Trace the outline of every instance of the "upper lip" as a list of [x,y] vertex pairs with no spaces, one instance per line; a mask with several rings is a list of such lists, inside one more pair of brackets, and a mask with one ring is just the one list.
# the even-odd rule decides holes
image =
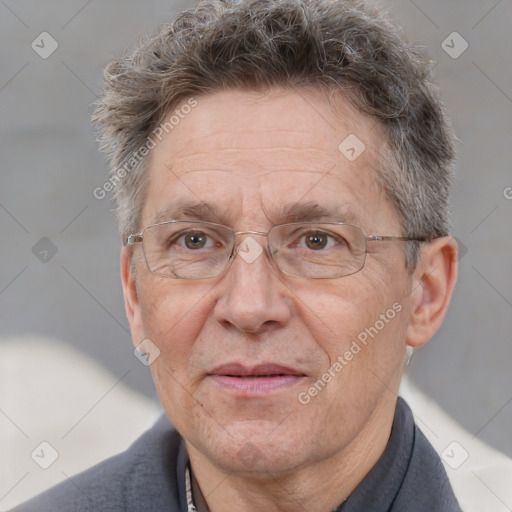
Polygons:
[[236,362],[220,365],[208,373],[212,375],[233,376],[238,377],[272,375],[291,375],[302,376],[305,374],[295,369],[281,365],[272,363],[265,363],[254,365],[247,365]]

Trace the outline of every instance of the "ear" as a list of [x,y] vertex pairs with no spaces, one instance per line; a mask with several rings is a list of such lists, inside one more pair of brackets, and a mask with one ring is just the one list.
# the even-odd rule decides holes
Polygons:
[[145,337],[142,319],[141,307],[139,301],[139,296],[136,284],[136,277],[130,268],[131,258],[134,254],[125,245],[121,250],[121,274],[126,313],[132,335],[133,342],[135,346],[139,345]]
[[412,284],[413,288],[411,294],[411,317],[407,332],[407,346],[418,347],[424,344],[433,336],[440,326],[448,308],[456,281],[458,265],[458,247],[456,241],[450,236],[435,239],[423,247],[417,267],[413,274]]

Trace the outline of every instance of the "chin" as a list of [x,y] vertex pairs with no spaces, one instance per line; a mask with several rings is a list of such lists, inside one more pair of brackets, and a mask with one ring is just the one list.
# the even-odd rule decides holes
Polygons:
[[282,449],[277,451],[274,446],[257,445],[249,441],[236,451],[232,452],[219,454],[213,462],[224,470],[230,473],[235,473],[239,475],[249,476],[254,479],[259,479],[266,480],[271,475],[292,473],[302,466],[304,461],[296,449]]
[[269,474],[285,473],[294,471],[308,460],[307,450],[313,447],[297,433],[282,431],[278,433],[276,431],[279,427],[273,421],[270,426],[268,421],[260,422],[254,421],[249,425],[243,423],[226,426],[226,430],[219,426],[215,435],[209,434],[209,444],[201,443],[201,451],[217,466],[227,472],[250,476],[257,479],[258,475],[263,479],[268,478]]

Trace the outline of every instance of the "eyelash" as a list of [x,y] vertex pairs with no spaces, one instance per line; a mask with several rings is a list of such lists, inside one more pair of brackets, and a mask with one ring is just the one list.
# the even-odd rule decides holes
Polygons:
[[[183,244],[179,243],[182,240],[189,234],[197,234],[203,236],[203,235],[214,242],[218,246],[219,244],[226,245],[222,242],[219,242],[214,236],[206,232],[189,231],[186,231],[175,234],[168,242],[167,246],[177,245],[182,248],[187,249]],[[291,245],[298,246],[305,237],[313,235],[323,236],[327,236],[329,240],[339,244],[346,244],[347,242],[336,235],[325,231],[309,231],[298,234],[298,238],[294,237],[295,241]],[[200,248],[204,250],[204,247]]]

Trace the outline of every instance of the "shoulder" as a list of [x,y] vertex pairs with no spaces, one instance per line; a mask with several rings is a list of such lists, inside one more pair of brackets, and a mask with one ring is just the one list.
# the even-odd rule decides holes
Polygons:
[[[408,469],[393,507],[392,511],[408,511],[413,509],[417,512],[462,512],[453,491],[447,475],[439,456],[420,429],[414,423],[414,440]],[[402,399],[402,404],[406,409],[408,414],[413,415],[409,407]]]
[[80,474],[70,478],[10,512],[84,512],[92,510],[99,510],[111,512],[138,512],[162,510],[178,510],[178,495],[176,473],[176,461],[181,438],[167,418],[163,417],[149,430],[138,439],[127,451],[115,456]]

